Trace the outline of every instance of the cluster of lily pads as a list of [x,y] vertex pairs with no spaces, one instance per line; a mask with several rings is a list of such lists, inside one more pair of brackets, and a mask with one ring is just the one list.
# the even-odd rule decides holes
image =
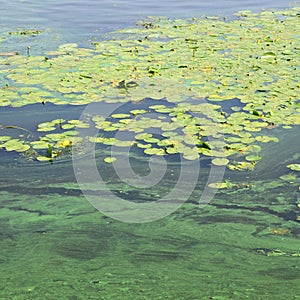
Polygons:
[[[122,147],[138,147],[150,155],[163,155],[182,154],[185,159],[196,160],[202,155],[214,157],[212,163],[216,165],[226,165],[231,169],[252,169],[260,158],[261,143],[279,141],[267,133],[274,127],[290,128],[300,124],[300,101],[299,97],[300,79],[300,20],[299,7],[285,10],[260,12],[242,11],[229,21],[217,17],[212,18],[185,20],[171,20],[164,18],[151,18],[138,23],[138,27],[121,30],[111,34],[109,39],[93,42],[90,48],[81,48],[76,44],[65,44],[40,56],[26,55],[0,56],[0,67],[5,79],[0,89],[0,106],[18,107],[31,104],[84,105],[92,103],[130,103],[138,106],[126,112],[113,114],[108,118],[98,115],[91,116],[90,121],[54,119],[37,125],[38,139],[16,139],[6,135],[0,136],[0,147],[8,151],[30,152],[39,160],[52,160],[68,151],[73,145],[86,142],[78,134],[78,129],[94,125],[101,134],[97,137],[85,137],[91,142]],[[131,132],[135,138],[128,140],[120,140],[114,134],[121,131]],[[157,100],[157,104],[139,110],[138,104],[148,98]],[[160,116],[156,119],[148,117],[149,111]],[[231,105],[231,100],[238,100],[240,105]],[[155,127],[157,134],[150,133]],[[105,159],[110,163],[114,159]]]

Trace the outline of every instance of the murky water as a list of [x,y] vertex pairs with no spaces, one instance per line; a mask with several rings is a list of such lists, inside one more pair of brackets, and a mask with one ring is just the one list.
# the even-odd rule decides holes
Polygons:
[[[27,157],[0,151],[0,299],[26,300],[31,299],[65,299],[69,300],[104,299],[235,299],[278,299],[300,299],[299,193],[300,179],[298,173],[291,178],[287,164],[299,162],[299,126],[288,130],[276,129],[272,133],[281,140],[277,143],[263,145],[262,158],[253,172],[236,172],[227,170],[224,178],[228,185],[228,189],[221,189],[209,204],[200,209],[198,203],[209,174],[210,159],[202,160],[198,183],[187,202],[177,211],[167,217],[152,223],[138,224],[122,223],[99,213],[83,196],[75,178],[71,155],[53,164],[36,162]],[[284,8],[290,5],[285,1],[242,1],[216,1],[212,2],[196,1],[84,1],[50,1],[2,1],[0,23],[3,31],[12,31],[18,28],[47,28],[48,36],[30,39],[32,51],[40,52],[65,42],[87,43],[92,39],[112,30],[133,26],[136,21],[149,15],[163,15],[180,18],[218,14],[228,16],[240,9]],[[180,161],[170,161],[163,181],[156,187],[147,190],[133,187],[121,181],[111,166],[102,162],[107,150],[99,147],[96,151],[97,166],[110,190],[116,195],[124,199],[143,202],[155,200],[173,188],[180,172]],[[39,123],[54,118],[57,114],[61,118],[78,117],[83,109],[79,106],[63,107],[34,105],[21,108],[0,108],[0,124],[12,124],[33,132]],[[132,168],[138,173],[144,175],[151,171],[141,152],[135,152],[131,158]],[[26,51],[26,42],[20,38],[12,44],[0,44],[1,51]],[[1,133],[21,135],[23,129],[3,127]],[[90,182],[89,191],[95,191],[95,186]]]

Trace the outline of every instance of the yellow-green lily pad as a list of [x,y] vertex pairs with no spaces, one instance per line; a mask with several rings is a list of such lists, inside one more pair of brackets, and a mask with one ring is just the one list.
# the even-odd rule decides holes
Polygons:
[[294,171],[300,171],[300,164],[291,164],[287,165],[288,168]]
[[246,160],[251,162],[252,161],[257,161],[261,159],[261,156],[255,155],[249,155],[245,157]]
[[110,164],[116,161],[117,159],[114,157],[106,157],[105,159],[104,157],[104,162],[105,162],[109,164]]
[[217,166],[226,166],[229,162],[230,161],[226,158],[214,158],[212,161],[213,164]]

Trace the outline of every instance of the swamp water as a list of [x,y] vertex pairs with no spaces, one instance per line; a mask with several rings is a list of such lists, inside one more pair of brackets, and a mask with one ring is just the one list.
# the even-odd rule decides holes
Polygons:
[[[259,61],[251,72],[265,67],[268,73],[276,72],[272,84],[264,72],[258,74],[269,89],[264,89],[252,78],[257,102],[241,97],[240,83],[235,90],[228,89],[218,96],[211,92],[217,84],[212,78],[221,70],[211,62],[215,74],[210,75],[210,67],[205,65],[195,83],[191,83],[187,74],[194,74],[192,68],[185,72],[193,62],[193,56],[203,61],[210,56],[209,51],[198,55],[197,42],[190,40],[188,44],[189,52],[184,63],[176,58],[172,62],[187,80],[184,84],[177,80],[160,100],[155,82],[166,89],[175,81],[165,81],[159,77],[168,76],[175,70],[169,65],[165,70],[160,67],[163,57],[159,56],[146,72],[134,77],[110,69],[115,63],[111,54],[118,52],[114,43],[106,43],[106,48],[93,50],[107,54],[105,62],[101,67],[112,76],[101,75],[105,85],[90,83],[90,79],[99,80],[89,58],[96,54],[69,44],[56,53],[47,54],[47,61],[44,54],[25,51],[18,56],[2,57],[1,64],[3,82],[1,86],[2,104],[0,118],[1,151],[0,160],[0,220],[1,224],[0,245],[0,299],[235,299],[300,299],[299,192],[300,183],[299,126],[299,49],[295,42],[281,55],[275,45],[270,51],[262,50],[267,63]],[[74,174],[71,145],[79,146],[78,160],[85,158],[86,153],[79,152],[82,140],[74,139],[67,131],[76,130],[87,135],[84,126],[76,128],[70,120],[78,120],[85,106],[81,101],[94,96],[99,89],[108,102],[121,101],[113,117],[108,118],[109,124],[94,118],[80,120],[100,130],[95,149],[97,167],[107,187],[117,196],[130,201],[141,203],[153,201],[169,193],[178,180],[183,164],[187,161],[197,165],[199,161],[195,156],[195,147],[200,154],[200,175],[186,203],[169,216],[150,223],[125,223],[112,219],[96,210],[82,194]],[[132,147],[130,163],[133,170],[142,177],[149,173],[149,155],[144,154],[145,149],[163,149],[168,164],[163,180],[151,188],[136,188],[121,181],[112,164],[103,162],[110,154],[110,140],[120,128],[142,135],[138,136],[139,146],[128,144],[118,139],[113,141],[122,149],[122,142]],[[217,182],[218,192],[206,206],[199,208],[199,200],[207,181],[214,157],[219,158],[217,165],[227,165],[222,182]],[[8,44],[3,51],[14,51],[16,40],[31,46],[48,37],[42,34],[34,36],[10,35],[5,31],[2,38]],[[173,32],[163,31],[169,24],[156,25],[157,19],[145,25],[153,39],[157,38],[155,30],[162,28],[163,42],[173,38]],[[151,117],[147,122],[157,118],[166,123],[174,122],[176,126],[166,128],[164,123],[132,123],[140,114],[148,117],[151,112]],[[231,125],[212,130],[204,124],[192,124],[190,115],[208,123],[212,120],[219,124]],[[201,146],[192,139],[186,144],[179,137],[189,138],[200,125],[203,141]],[[294,67],[292,79],[281,72],[276,78],[277,69],[274,65],[274,52],[282,69]],[[240,64],[237,71],[227,73],[228,78],[217,78],[228,86],[232,85],[231,77],[242,74],[245,70]],[[191,99],[189,110],[181,109],[188,104],[177,97],[177,86],[182,87],[182,96]],[[126,47],[133,47],[131,34],[145,34],[134,30],[116,34],[127,35]],[[226,152],[221,152],[213,144],[212,137],[224,141]],[[283,92],[291,98],[277,97],[277,82],[286,84]],[[95,182],[89,182],[87,188],[91,193],[95,190],[106,197],[106,190],[100,191]],[[159,39],[145,45],[160,54]],[[76,73],[72,59],[82,57],[84,61],[78,67],[80,75]],[[205,103],[192,100],[196,93],[208,96]],[[57,74],[49,66],[59,60],[62,67]],[[272,93],[275,108],[263,100],[268,97]],[[250,29],[262,26],[259,20],[254,18],[255,25],[247,25]],[[173,144],[158,142],[167,137],[173,139]],[[138,69],[146,62],[140,57],[136,62]],[[216,105],[213,112],[205,110],[207,104]],[[201,116],[194,103],[204,109]],[[297,29],[292,37],[299,43]],[[59,84],[50,78],[64,78]],[[192,85],[194,90],[191,95],[187,87]],[[237,122],[231,120],[229,116],[236,116]],[[130,62],[132,57],[121,54]],[[13,142],[5,144],[11,140],[17,140],[17,147]],[[279,77],[284,75],[286,80],[281,82]],[[181,26],[181,21],[170,26]],[[142,125],[143,132],[135,131]],[[153,99],[140,100],[152,95]],[[30,71],[33,77],[25,77]],[[68,97],[70,85],[72,97]],[[221,101],[227,97],[231,102]],[[233,97],[242,98],[241,103]],[[121,127],[122,123],[132,127]],[[216,59],[220,53],[213,53]],[[240,126],[246,120],[246,126]]]

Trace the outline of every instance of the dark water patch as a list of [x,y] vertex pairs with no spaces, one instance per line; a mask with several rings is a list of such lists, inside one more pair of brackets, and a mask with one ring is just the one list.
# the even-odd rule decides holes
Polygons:
[[265,276],[272,277],[279,280],[299,280],[300,278],[300,271],[298,266],[296,265],[292,266],[294,267],[288,267],[290,268],[285,267],[277,268],[271,268],[266,270],[260,271],[258,272],[261,274]]
[[[20,107],[1,107],[1,117],[0,124],[3,126],[17,126],[26,129],[36,136],[37,125],[43,122],[50,121],[54,119],[74,119],[79,118],[85,106],[63,105],[57,105],[48,103],[44,105],[40,104],[33,104]],[[12,132],[13,128],[1,128],[1,134],[5,135],[6,131]],[[18,127],[14,130],[18,131]]]
[[232,98],[234,99],[230,99],[222,101],[217,102],[208,100],[208,98],[206,101],[211,104],[221,105],[220,106],[222,107],[216,111],[221,111],[221,112],[226,114],[230,114],[234,111],[238,110],[242,110],[245,105],[245,104],[241,102],[239,98]]
[[[116,248],[121,247],[123,243],[134,245],[140,238],[140,236],[134,234],[118,228],[108,227],[108,224],[99,226],[95,226],[95,224],[81,223],[79,227],[55,234],[53,241],[52,251],[57,254],[67,258],[79,260],[88,260],[100,257],[109,256],[111,252],[115,251]],[[125,252],[129,250],[124,249]]]
[[159,262],[157,263],[163,262],[167,260],[172,261],[182,258],[185,256],[181,253],[174,251],[165,251],[153,250],[151,251],[149,250],[138,253],[135,253],[133,259],[135,263],[148,262]]
[[61,256],[72,259],[81,260],[86,260],[93,259],[97,257],[107,255],[110,247],[110,237],[113,235],[110,232],[98,229],[95,233],[85,232],[79,229],[77,230],[66,231],[56,235],[54,245],[53,243],[52,250],[53,252]]
[[[244,216],[238,216],[226,214],[222,214],[222,215],[209,216],[203,217],[198,217],[197,220],[200,225],[208,224],[223,223],[232,223],[239,224],[237,223],[248,224],[252,224],[257,225],[257,220],[254,218],[252,218]],[[193,216],[190,216],[191,219],[193,219]]]
[[239,205],[227,205],[212,203],[211,205],[216,207],[219,208],[224,209],[243,210],[247,210],[253,212],[261,212],[265,214],[269,214],[283,219],[286,221],[296,221],[297,217],[297,215],[296,213],[292,211],[278,212],[271,209],[267,207],[262,206],[258,206],[250,207]]
[[2,241],[8,239],[11,241],[15,239],[16,235],[16,232],[8,225],[9,219],[1,218],[0,221],[1,230],[0,235],[0,241]]
[[[30,195],[34,196],[37,195],[41,196],[42,195],[48,195],[46,196],[52,195],[56,195],[73,196],[77,197],[82,196],[82,193],[80,189],[61,188],[57,188],[44,186],[45,187],[26,187],[19,185],[12,185],[7,187],[3,186],[1,187],[1,191],[9,192],[18,194],[23,195]],[[0,201],[1,204],[7,204],[9,201],[6,203],[2,203],[4,202]]]
[[23,211],[25,212],[37,214],[38,216],[42,216],[47,215],[47,214],[40,210],[34,210],[20,207],[16,207],[12,206],[8,208],[9,210],[16,211]]

